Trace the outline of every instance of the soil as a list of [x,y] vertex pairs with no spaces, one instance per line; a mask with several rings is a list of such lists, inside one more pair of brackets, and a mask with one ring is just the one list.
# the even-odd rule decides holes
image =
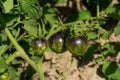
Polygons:
[[[88,64],[84,65],[83,64],[85,63],[83,62],[82,62],[79,60],[73,57],[72,56],[68,51],[62,54],[58,54],[50,52],[45,53],[45,59],[49,59],[52,61],[48,61],[44,62],[43,67],[44,67],[44,71],[46,75],[46,80],[64,80],[65,77],[66,79],[67,80],[105,80],[105,78],[101,78],[98,74],[97,76],[97,70],[99,66],[98,66],[94,60],[89,62]],[[78,66],[78,64],[82,65],[82,66]]]

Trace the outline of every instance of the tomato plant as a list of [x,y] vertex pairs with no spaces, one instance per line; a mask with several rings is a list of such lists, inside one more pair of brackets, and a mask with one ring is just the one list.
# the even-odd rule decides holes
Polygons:
[[[88,59],[95,59],[96,63],[95,65],[101,66],[102,65],[101,71],[104,76],[105,77],[110,80],[120,80],[119,76],[120,72],[119,62],[115,61],[117,55],[120,50],[119,48],[120,46],[119,41],[112,41],[110,37],[111,33],[112,33],[116,34],[114,36],[118,37],[120,34],[120,2],[119,0],[115,0],[116,1],[118,2],[114,3],[114,0],[86,0],[81,0],[80,2],[76,2],[80,0],[30,0],[32,1],[26,0],[0,0],[0,80],[4,79],[13,80],[24,80],[29,79],[31,80],[35,73],[38,73],[40,80],[45,80],[46,75],[43,74],[45,74],[42,69],[42,63],[44,63],[44,53],[45,51],[49,53],[50,50],[46,48],[48,47],[53,51],[56,53],[63,53],[68,50],[75,56],[81,56],[87,61],[92,61]],[[98,53],[101,56],[97,58],[93,58],[94,54],[94,53]],[[25,66],[26,70],[21,67],[21,65],[26,62],[29,65]],[[64,74],[64,80],[67,79]],[[9,76],[9,78],[6,77]]]

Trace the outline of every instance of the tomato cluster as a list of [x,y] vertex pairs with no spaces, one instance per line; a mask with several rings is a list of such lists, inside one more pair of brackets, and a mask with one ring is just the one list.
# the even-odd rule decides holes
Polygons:
[[88,47],[88,41],[85,36],[76,36],[78,37],[74,36],[74,37],[66,35],[66,33],[62,31],[57,33],[56,33],[53,35],[48,39],[48,44],[47,41],[45,39],[41,38],[40,39],[38,38],[33,39],[32,44],[32,48],[33,48],[35,53],[38,55],[42,55],[46,50],[49,44],[49,48],[53,51],[57,53],[62,53],[66,51],[67,50],[71,52],[74,56],[80,56],[85,55],[83,54],[87,51]]

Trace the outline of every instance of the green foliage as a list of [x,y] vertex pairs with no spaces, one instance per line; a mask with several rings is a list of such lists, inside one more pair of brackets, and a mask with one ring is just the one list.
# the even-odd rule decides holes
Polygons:
[[38,29],[37,28],[37,23],[36,25],[37,21],[34,19],[27,19],[29,20],[25,20],[24,23],[24,29],[29,32],[27,33],[31,36],[37,36]]
[[120,72],[120,67],[118,67],[118,66],[115,62],[108,60],[106,60],[102,67],[102,71],[105,76],[108,77],[109,80],[119,80],[120,78],[119,76]]
[[79,10],[79,11],[73,14],[69,17],[67,19],[65,22],[71,22],[75,21],[84,20],[90,19],[91,15],[92,14],[88,11],[83,10]]
[[102,67],[102,72],[107,76],[114,73],[116,70],[118,66],[117,65],[115,62],[107,60],[108,61],[105,61],[104,65]]
[[106,43],[104,46],[103,44],[103,49],[102,54],[106,56],[111,55],[115,55],[120,51],[119,46],[120,48],[120,43],[115,42],[117,43],[113,42],[110,42]]
[[0,57],[0,73],[3,73],[6,69],[7,68],[5,60],[3,57]]
[[4,53],[4,51],[7,47],[7,45],[1,45],[0,48],[0,52],[1,50],[0,55],[3,53]]
[[89,9],[93,16],[95,16],[99,13],[97,11],[98,9],[97,8],[99,7],[99,11],[101,12],[108,8],[108,7],[112,1],[113,0],[84,0],[83,3],[84,5],[85,3],[85,6]]
[[8,69],[9,75],[9,79],[12,80],[19,80],[20,78],[19,79],[20,75],[19,76],[13,67],[9,67]]
[[14,14],[10,14],[9,13],[5,14],[2,14],[2,17],[6,23],[7,26],[9,26],[13,25],[16,20],[17,20],[18,16]]
[[13,1],[15,0],[3,0],[5,1],[1,0],[3,1],[3,6],[5,10],[5,13],[9,13],[12,8],[13,10],[14,4],[13,6],[14,2]]
[[116,27],[115,36],[116,36],[120,35],[120,20],[119,20]]
[[55,10],[51,8],[48,9],[44,11],[45,15],[44,13],[45,20],[51,24],[52,25],[58,24],[57,25],[61,22],[58,21],[58,16],[56,14]]
[[119,21],[120,17],[120,9],[119,11],[120,5],[118,4],[114,4],[116,5],[111,5],[107,8],[106,13],[110,16],[115,19],[118,19]]
[[32,1],[26,0],[19,0],[22,10],[26,15],[27,17],[32,18],[39,19],[42,15],[42,7],[40,7],[40,5],[38,1],[36,0],[30,0]]
[[99,64],[103,62],[105,60],[101,57],[97,58],[95,60],[97,64]]
[[108,78],[111,80],[119,80],[120,78],[119,76],[120,72],[120,67],[118,68],[117,69],[114,73],[114,74],[109,75]]
[[78,12],[79,14],[78,20],[85,20],[90,19],[91,15],[92,14],[88,11],[81,10]]
[[88,49],[84,56],[83,56],[85,61],[88,60],[94,59],[93,58],[94,51],[95,53],[98,49],[100,45],[101,44],[92,44],[90,45],[89,45]]
[[93,32],[87,32],[86,34],[88,37],[88,39],[93,39],[97,38],[97,33]]

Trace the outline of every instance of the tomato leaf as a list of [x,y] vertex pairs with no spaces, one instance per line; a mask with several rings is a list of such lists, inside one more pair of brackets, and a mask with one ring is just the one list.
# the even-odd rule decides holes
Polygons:
[[119,73],[120,75],[120,67],[116,69],[115,73],[108,76],[109,80],[120,80]]
[[106,60],[102,67],[102,71],[105,76],[109,78],[109,80],[119,80],[120,78],[119,76],[120,72],[120,67],[118,67],[118,66],[115,62],[108,60]]
[[79,14],[78,20],[83,20],[90,19],[91,15],[91,13],[89,11],[81,10],[80,9]]
[[58,19],[58,17],[55,13],[55,10],[53,9],[48,9],[47,12],[46,10],[44,15],[47,22],[48,21],[51,25],[58,24],[60,23]]
[[88,38],[89,39],[93,39],[97,38],[98,34],[97,36],[97,33],[93,32],[87,32],[86,34]]
[[19,77],[16,72],[14,68],[12,67],[8,67],[9,77],[10,80],[19,80]]
[[4,58],[2,57],[0,57],[0,73],[4,72],[6,68],[6,63]]
[[118,19],[119,21],[120,17],[120,5],[119,4],[116,4],[109,6],[107,10],[106,9],[106,13],[110,16],[115,19]]
[[104,61],[105,60],[101,57],[97,58],[95,60],[97,64],[98,64]]
[[114,74],[114,73],[118,67],[116,63],[112,61],[108,60],[106,60],[102,67],[102,71],[104,75],[108,76],[112,74]]
[[120,43],[110,42],[109,42],[103,45],[103,47],[102,54],[106,56],[110,55],[113,56],[111,55],[116,55],[120,50],[119,51]]
[[37,26],[36,22],[37,23],[35,19],[27,19],[29,20],[25,20],[24,23],[24,28],[28,33],[30,36],[35,36],[36,38],[37,34],[37,30],[38,31]]
[[0,36],[0,42],[2,45],[3,41],[7,41],[7,36],[5,32],[3,31],[1,31]]
[[6,26],[10,26],[13,25],[14,22],[17,21],[18,16],[14,14],[10,14],[9,13],[5,14],[2,14],[2,17],[6,23]]
[[116,27],[115,36],[116,36],[120,35],[120,20],[119,20]]
[[0,57],[1,55],[7,47],[7,45],[3,45],[1,46],[0,47]]
[[87,51],[84,55],[85,56],[83,56],[85,61],[91,59],[93,59],[93,55],[96,50],[98,50],[99,44],[93,44],[89,45],[89,47]]
[[11,12],[9,11],[14,7],[13,0],[4,0],[3,4],[5,11],[5,13]]
[[91,15],[92,14],[88,11],[83,10],[79,10],[79,11],[73,14],[69,17],[67,18],[65,22],[72,22],[82,20],[90,19]]
[[36,56],[32,56],[31,59],[36,62],[38,62],[40,59],[40,57]]
[[38,19],[42,16],[42,8],[39,4],[38,0],[30,0],[32,1],[26,0],[19,0],[22,10],[29,18],[33,18]]

